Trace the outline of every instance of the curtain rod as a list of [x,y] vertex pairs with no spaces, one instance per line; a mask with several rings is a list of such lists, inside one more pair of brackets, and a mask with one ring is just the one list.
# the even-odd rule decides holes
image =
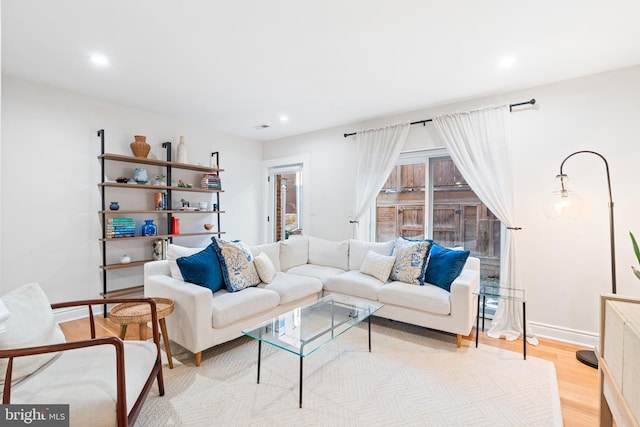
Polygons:
[[[533,106],[536,102],[535,98],[525,102],[516,103],[512,104],[509,105],[510,111],[512,111],[513,107],[525,105],[529,104]],[[422,120],[409,123],[411,124],[409,125],[422,124],[423,124],[423,127],[427,122],[431,122],[434,120],[432,119],[425,119],[427,120]],[[353,132],[351,133],[346,133],[345,132],[344,137],[352,136],[357,134],[357,132]]]

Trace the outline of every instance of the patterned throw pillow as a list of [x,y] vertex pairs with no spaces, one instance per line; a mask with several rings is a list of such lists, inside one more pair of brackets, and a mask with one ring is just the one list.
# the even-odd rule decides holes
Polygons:
[[388,279],[395,262],[395,257],[382,255],[370,250],[369,250],[360,267],[360,272],[374,277],[384,283],[386,283]]
[[417,241],[409,240],[399,237],[394,248],[395,263],[391,273],[391,279],[397,281],[419,285],[424,285],[424,279],[432,242],[431,240],[423,240]]
[[238,241],[229,242],[213,237],[212,241],[220,263],[224,280],[229,292],[235,292],[256,285],[260,283],[260,278],[253,262],[253,257],[248,246],[244,242]]

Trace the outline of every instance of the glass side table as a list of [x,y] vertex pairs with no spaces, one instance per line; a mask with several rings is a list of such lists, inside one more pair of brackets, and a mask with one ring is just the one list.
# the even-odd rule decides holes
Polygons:
[[481,284],[478,290],[472,293],[478,296],[476,322],[476,347],[478,347],[478,339],[480,331],[479,327],[480,317],[480,301],[482,298],[482,331],[484,331],[485,313],[485,303],[487,297],[502,300],[513,301],[517,303],[521,301],[523,309],[522,311],[523,323],[523,356],[526,361],[526,347],[527,343],[526,336],[526,301],[524,289],[518,289],[505,287],[501,287],[498,285],[483,285]]

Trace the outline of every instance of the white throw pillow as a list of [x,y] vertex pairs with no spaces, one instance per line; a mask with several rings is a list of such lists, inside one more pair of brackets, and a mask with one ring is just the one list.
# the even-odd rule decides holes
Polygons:
[[272,261],[268,255],[264,252],[260,252],[253,260],[254,263],[261,281],[267,284],[272,282],[277,272],[275,267]]
[[362,263],[369,251],[372,251],[379,254],[387,256],[391,256],[394,248],[395,240],[384,242],[367,242],[359,240],[351,239],[349,241],[349,270],[360,270]]
[[360,272],[374,277],[384,283],[386,283],[389,278],[390,274],[395,262],[395,257],[382,255],[379,254],[370,250],[363,261],[360,268]]
[[307,264],[309,252],[309,238],[306,236],[292,236],[288,239],[280,242],[280,263],[281,271],[285,272],[289,269],[296,266]]
[[271,243],[259,245],[251,246],[250,248],[253,256],[255,257],[261,253],[265,253],[269,258],[275,267],[276,271],[281,271],[280,262],[280,241],[275,243]]
[[349,246],[347,240],[339,241],[332,241],[309,236],[309,250],[308,263],[316,265],[338,268],[344,270],[348,269]]
[[177,258],[190,256],[202,251],[205,248],[192,248],[180,246],[179,245],[169,244],[167,250],[167,258],[169,265],[172,277],[179,280],[184,280],[179,267],[177,264]]
[[[4,350],[56,344],[65,342],[65,336],[54,320],[54,315],[47,297],[37,283],[30,283],[22,286],[8,293],[1,298],[9,314],[6,324],[6,331],[0,335],[0,349]],[[13,365],[12,384],[31,374],[57,355],[59,353],[49,353],[45,354],[15,358]],[[0,385],[4,383],[8,359],[0,359]]]

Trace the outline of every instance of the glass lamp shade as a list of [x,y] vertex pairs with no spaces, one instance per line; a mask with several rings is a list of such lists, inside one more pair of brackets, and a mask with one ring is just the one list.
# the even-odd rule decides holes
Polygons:
[[554,191],[543,199],[543,208],[546,216],[551,219],[576,219],[580,214],[583,207],[583,201],[581,197],[572,191],[567,190]]

